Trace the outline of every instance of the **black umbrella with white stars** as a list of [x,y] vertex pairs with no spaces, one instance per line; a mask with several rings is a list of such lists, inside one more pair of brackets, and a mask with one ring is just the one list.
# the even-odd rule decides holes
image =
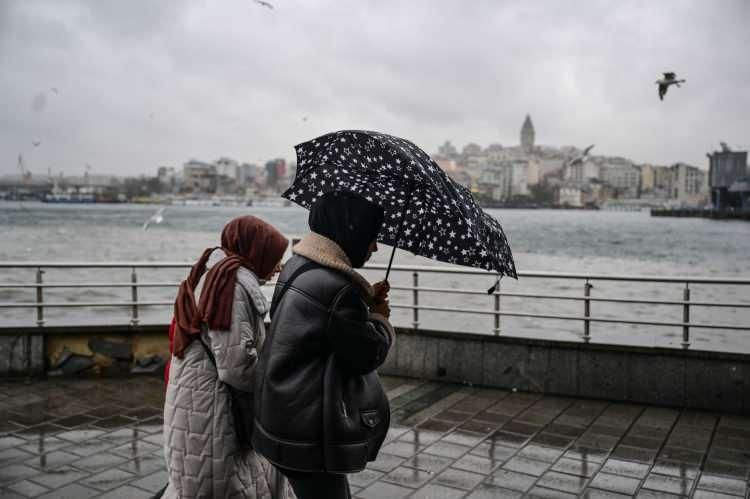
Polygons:
[[294,181],[282,196],[308,209],[323,194],[330,191],[349,191],[360,195],[385,209],[385,221],[378,237],[379,242],[409,251],[417,255],[448,263],[483,269],[497,273],[498,277],[507,276],[517,278],[516,269],[507,239],[499,222],[481,210],[468,189],[453,181],[425,152],[407,140],[378,132],[349,130],[327,134],[296,146],[297,168]]

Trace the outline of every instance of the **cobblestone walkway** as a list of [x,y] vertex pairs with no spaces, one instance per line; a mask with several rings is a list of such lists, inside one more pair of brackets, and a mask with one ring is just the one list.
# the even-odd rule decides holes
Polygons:
[[[469,388],[463,386],[397,378],[384,379],[393,410],[392,428],[377,461],[350,479],[355,496],[362,498],[396,498],[585,497],[589,498],[646,497],[747,498],[750,473],[750,418],[614,403]],[[159,378],[144,377],[131,379],[16,381],[0,381],[0,497],[147,498],[166,483],[161,439],[163,387]]]

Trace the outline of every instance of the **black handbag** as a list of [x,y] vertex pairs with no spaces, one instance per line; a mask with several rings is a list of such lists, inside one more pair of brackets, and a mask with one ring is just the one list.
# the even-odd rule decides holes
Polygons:
[[[240,390],[226,383],[222,383],[226,386],[229,396],[229,409],[233,419],[235,433],[239,444],[240,448],[247,449],[251,447],[251,441],[254,417],[254,408],[253,393]],[[199,340],[208,356],[215,368],[217,367],[215,357],[208,345],[207,346],[200,336]]]

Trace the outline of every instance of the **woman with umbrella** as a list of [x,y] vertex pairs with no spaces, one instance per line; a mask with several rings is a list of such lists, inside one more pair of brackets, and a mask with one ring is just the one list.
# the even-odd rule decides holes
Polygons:
[[271,327],[259,360],[255,392],[255,424],[252,441],[255,448],[287,476],[298,498],[349,498],[350,494],[346,474],[361,471],[367,462],[375,459],[389,427],[389,404],[375,370],[383,363],[394,340],[394,331],[389,321],[388,286],[384,281],[372,286],[357,272],[377,249],[376,239],[383,223],[383,210],[359,195],[347,192],[330,192],[320,197],[311,208],[309,219],[310,232],[293,248],[294,256],[288,261],[279,277],[271,307]]

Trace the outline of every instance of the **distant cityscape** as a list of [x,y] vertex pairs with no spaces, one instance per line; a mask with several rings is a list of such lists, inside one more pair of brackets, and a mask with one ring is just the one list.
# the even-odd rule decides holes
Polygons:
[[[455,181],[469,189],[484,207],[605,209],[680,208],[703,208],[719,210],[750,210],[750,173],[747,163],[747,151],[733,150],[722,142],[720,150],[707,152],[707,169],[679,162],[670,165],[638,164],[626,158],[592,153],[595,146],[584,149],[570,146],[555,147],[536,144],[536,134],[531,117],[527,115],[520,128],[520,145],[505,146],[495,143],[483,147],[475,143],[467,143],[460,150],[448,140],[433,154],[433,159]],[[180,167],[158,166],[154,176],[122,177],[97,174],[87,165],[86,174],[77,176],[51,175],[41,176],[28,172],[19,154],[18,174],[0,177],[0,199],[11,200],[34,199],[49,202],[142,202],[146,203],[244,205],[256,204],[283,205],[289,203],[278,197],[294,178],[296,164],[281,158],[271,159],[260,165],[223,157],[213,161],[189,160]]]

